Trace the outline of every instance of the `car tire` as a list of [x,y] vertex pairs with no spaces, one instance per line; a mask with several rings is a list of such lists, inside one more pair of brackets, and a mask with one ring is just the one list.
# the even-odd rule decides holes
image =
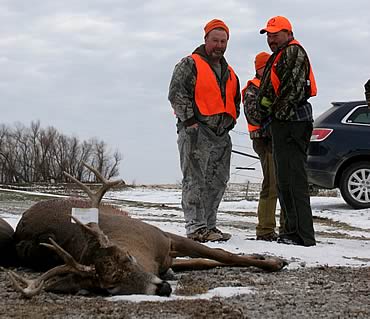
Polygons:
[[339,183],[340,191],[343,198],[352,208],[359,209],[370,208],[370,162],[363,161],[352,164],[344,170]]

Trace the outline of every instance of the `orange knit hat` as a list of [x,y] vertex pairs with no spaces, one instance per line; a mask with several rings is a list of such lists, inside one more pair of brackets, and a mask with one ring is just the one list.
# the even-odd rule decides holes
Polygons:
[[229,37],[229,29],[225,23],[221,20],[217,19],[213,19],[206,24],[204,28],[205,34],[205,36],[211,31],[214,29],[219,28],[221,28],[225,30],[227,34],[228,39]]
[[255,58],[255,69],[256,71],[264,67],[265,67],[266,64],[270,56],[270,54],[266,52],[261,52],[257,54]]

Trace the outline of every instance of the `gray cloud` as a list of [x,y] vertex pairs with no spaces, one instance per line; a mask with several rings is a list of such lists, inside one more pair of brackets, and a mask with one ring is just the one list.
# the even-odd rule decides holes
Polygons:
[[[296,38],[305,46],[312,62],[319,86],[319,96],[312,99],[316,114],[323,112],[333,100],[363,99],[363,85],[370,75],[368,56],[370,42],[368,14],[370,7],[367,1],[252,1],[190,0],[185,3],[161,0],[155,1],[89,0],[40,1],[2,0],[0,4],[0,17],[2,24],[0,31],[0,88],[2,123],[10,124],[19,121],[26,125],[35,120],[40,120],[42,126],[54,126],[63,133],[77,136],[81,139],[88,139],[95,136],[105,141],[114,149],[119,149],[123,156],[121,175],[127,182],[150,183],[178,182],[181,178],[178,161],[175,126],[175,119],[167,99],[168,86],[174,65],[203,41],[203,27],[206,22],[215,17],[223,19],[230,26],[231,36],[226,57],[239,75],[242,85],[254,74],[253,59],[256,53],[263,50],[269,51],[265,37],[258,32],[270,17],[278,14],[287,16],[292,21]],[[252,153],[248,136],[238,132],[246,132],[245,120],[242,115],[232,136],[236,149]],[[254,161],[233,155],[232,179],[245,181],[259,175],[258,171],[250,173],[236,172],[235,166],[253,165]]]

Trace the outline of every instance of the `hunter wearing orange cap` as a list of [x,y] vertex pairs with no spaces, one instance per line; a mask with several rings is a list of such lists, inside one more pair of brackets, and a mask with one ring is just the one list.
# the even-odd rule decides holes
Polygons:
[[316,244],[310,202],[306,169],[307,151],[313,127],[312,107],[308,100],[311,96],[316,95],[317,91],[312,69],[306,52],[298,41],[294,39],[292,26],[289,20],[282,16],[277,16],[268,20],[266,27],[260,30],[261,34],[267,33],[267,42],[273,53],[267,63],[261,81],[257,103],[257,107],[261,116],[261,123],[264,127],[268,127],[272,138],[272,150],[276,171],[276,178],[281,209],[284,213],[284,223],[279,235],[278,242],[288,244],[311,246]]
[[231,152],[232,147],[229,132],[234,126],[240,110],[240,90],[238,77],[228,64],[224,56],[227,47],[229,36],[229,29],[225,23],[218,19],[213,19],[204,26],[204,43],[194,50],[192,54],[182,59],[175,67],[169,89],[169,99],[178,121],[177,125],[178,137],[178,147],[180,155],[180,164],[183,175],[182,186],[182,207],[184,212],[186,233],[188,238],[199,242],[216,241],[225,241],[231,238],[231,234],[222,232],[216,226],[218,208],[224,194],[229,176]]
[[263,34],[267,32],[272,33],[276,33],[280,31],[284,30],[292,32],[292,26],[289,20],[286,18],[282,16],[278,16],[271,18],[268,22],[266,28],[264,28],[260,30],[260,34]]
[[[257,97],[259,92],[260,80],[263,74],[266,64],[270,57],[270,53],[261,52],[256,55],[254,64],[256,72],[255,77],[247,82],[247,84],[242,91],[242,98],[245,116],[247,120],[249,134],[253,144],[253,149],[259,156],[263,174],[262,188],[260,194],[257,212],[258,222],[256,229],[256,240],[276,241],[279,235],[275,232],[276,222],[275,215],[277,199],[277,195],[275,173],[274,165],[272,155],[272,147],[271,136],[260,126],[261,118],[256,106]],[[280,225],[282,225],[282,214],[280,214]]]

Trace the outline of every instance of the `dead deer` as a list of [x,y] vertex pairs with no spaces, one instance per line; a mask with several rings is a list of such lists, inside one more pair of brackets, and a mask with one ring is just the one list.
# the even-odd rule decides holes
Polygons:
[[[86,291],[94,293],[114,295],[123,294],[155,294],[168,297],[172,292],[169,283],[162,279],[169,270],[207,269],[219,266],[235,266],[244,267],[255,266],[267,271],[280,271],[287,263],[280,258],[242,255],[237,255],[222,249],[215,249],[180,236],[163,231],[138,219],[132,218],[115,207],[100,203],[106,191],[112,187],[121,183],[121,181],[108,181],[94,168],[84,163],[87,168],[91,170],[103,185],[95,194],[84,184],[68,174],[66,174],[88,194],[90,200],[75,198],[49,200],[40,202],[25,211],[15,231],[17,253],[23,265],[39,270],[49,270],[35,280],[27,280],[10,271],[8,273],[16,289],[28,298],[43,290],[64,293],[75,293]],[[85,225],[75,219],[76,224],[71,222],[71,211],[73,207],[99,207],[99,222]],[[176,259],[176,257],[189,257],[192,259]]]
[[14,238],[14,230],[11,225],[8,224],[4,219],[0,218],[0,253],[1,251],[0,258],[0,266],[9,266],[16,265],[16,254]]

